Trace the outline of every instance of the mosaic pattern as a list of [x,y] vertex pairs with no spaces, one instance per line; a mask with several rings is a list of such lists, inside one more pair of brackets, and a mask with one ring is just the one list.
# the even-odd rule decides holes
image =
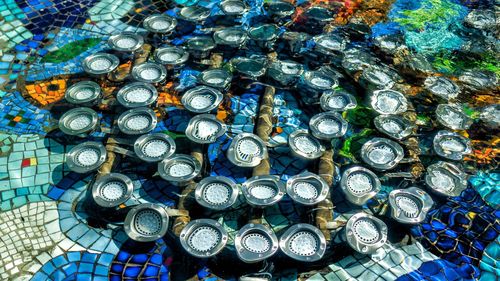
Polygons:
[[[498,1],[488,0],[380,0],[290,1],[297,11],[291,16],[279,19],[270,17],[268,6],[272,1],[244,0],[248,10],[241,16],[225,16],[217,0],[93,0],[71,1],[41,0],[0,0],[0,280],[144,280],[238,280],[240,276],[263,277],[267,280],[399,280],[500,280],[500,175],[498,171],[499,117],[485,114],[487,106],[500,105],[498,27]],[[195,36],[209,35],[223,27],[238,25],[246,29],[263,22],[280,24],[278,39],[268,48],[250,39],[242,49],[217,47],[208,58],[193,58],[182,67],[168,67],[168,78],[156,86],[159,100],[152,106],[159,121],[152,133],[166,133],[175,140],[178,154],[201,150],[203,158],[202,176],[226,176],[240,185],[258,171],[236,166],[227,157],[229,146],[237,133],[258,133],[267,86],[274,88],[268,121],[269,174],[278,176],[283,183],[293,176],[305,171],[317,173],[331,164],[324,177],[332,181],[329,192],[332,206],[306,206],[296,203],[287,195],[277,204],[260,211],[250,208],[242,194],[228,211],[209,211],[197,204],[192,193],[182,193],[195,185],[178,186],[162,179],[157,173],[157,163],[140,162],[133,151],[134,137],[120,134],[116,124],[119,114],[124,111],[116,102],[116,92],[129,81],[131,68],[139,61],[155,61],[151,51],[166,45],[186,46],[186,41]],[[302,73],[296,85],[277,83],[268,74],[256,80],[240,74],[229,60],[234,57],[256,55],[272,60],[294,60],[309,70],[321,71],[340,82],[333,90],[348,92],[356,98],[358,107],[339,113],[349,124],[345,136],[321,142],[333,152],[333,159],[309,161],[295,157],[287,143],[290,134],[299,129],[309,129],[309,120],[320,111],[320,91],[311,89]],[[409,138],[397,141],[406,154],[397,168],[389,171],[374,171],[381,181],[381,191],[360,207],[349,203],[340,186],[342,172],[352,165],[368,166],[361,157],[363,143],[374,137],[388,137],[375,128],[373,121],[377,114],[370,106],[371,93],[383,79],[390,79],[392,89],[403,93],[408,102],[408,111],[400,115],[417,127]],[[319,211],[327,213],[329,241],[324,258],[312,264],[294,262],[280,253],[267,261],[249,265],[239,261],[236,255],[234,237],[240,228],[256,215],[280,237],[289,226],[299,223],[320,224]],[[459,196],[447,197],[433,193],[425,182],[426,168],[437,161],[449,161],[436,155],[432,139],[439,130],[450,129],[436,118],[436,104],[456,103],[472,124],[467,130],[452,130],[471,141],[472,152],[456,163],[467,175],[467,187]],[[233,73],[233,81],[218,108],[212,113],[227,125],[227,133],[209,145],[194,145],[184,134],[192,115],[181,103],[182,93],[200,84],[199,73],[210,67],[220,67]],[[76,174],[67,164],[68,151],[83,141],[100,141],[114,157],[110,170],[130,177],[133,188],[131,197],[115,208],[103,211],[96,206],[90,193],[99,173]],[[82,138],[65,135],[57,126],[61,115],[74,107],[63,98],[68,87],[82,80],[94,80],[103,90],[98,103],[90,105],[99,115],[97,129]],[[229,235],[226,247],[215,259],[193,259],[181,246],[174,230],[187,219],[211,218],[221,223]],[[93,78],[84,73],[82,60],[97,52],[113,52],[107,44],[109,37],[125,31],[141,34],[149,44],[134,56],[118,53],[120,65],[112,75]],[[129,237],[124,228],[125,217],[132,207],[145,203],[154,203],[166,207],[171,214],[168,233],[152,242],[138,242]],[[345,224],[353,214],[361,211],[382,219],[389,229],[388,241],[372,255],[359,254],[347,245]],[[406,226],[391,218],[390,191],[417,185],[432,196],[435,203],[422,222]],[[141,23],[151,14],[163,14],[176,17],[179,23],[173,34],[161,37],[147,32]],[[430,76],[446,77],[460,89],[457,98],[446,101],[431,93],[423,81]],[[286,36],[291,31],[311,34],[333,34],[343,42],[332,42],[333,52],[325,56],[318,42],[310,38],[291,42]],[[181,7],[203,7],[209,10],[209,17],[202,22],[189,22],[178,16]],[[325,21],[310,19],[309,11],[319,7],[327,8],[331,16]],[[375,67],[390,73],[371,81],[362,74]]]

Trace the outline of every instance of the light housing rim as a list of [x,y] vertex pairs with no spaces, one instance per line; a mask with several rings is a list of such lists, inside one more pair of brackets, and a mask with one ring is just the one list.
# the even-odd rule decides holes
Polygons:
[[[405,139],[411,135],[415,127],[411,122],[402,117],[398,115],[394,115],[390,114],[391,115],[379,115],[374,118],[374,124],[377,130],[382,133],[394,139],[399,140]],[[397,133],[393,133],[388,131],[383,128],[383,121],[390,120],[399,124],[402,128],[404,129]]]
[[[433,206],[434,202],[431,196],[421,189],[414,186],[404,189],[395,189],[389,193],[389,204],[391,208],[391,217],[397,221],[403,223],[412,224],[416,224],[424,221],[426,216],[428,212]],[[418,200],[418,204],[421,204],[418,215],[413,218],[406,216],[403,211],[398,211],[399,209],[396,204],[396,196],[406,195]]]
[[[144,19],[143,23],[143,27],[148,31],[153,33],[164,34],[172,32],[176,27],[177,25],[177,19],[164,14],[152,14],[154,15],[150,15]],[[156,29],[151,26],[151,23],[158,19],[164,19],[165,22],[169,22],[170,23],[168,28],[162,30]]]
[[[240,133],[234,137],[227,151],[227,157],[230,162],[235,165],[241,167],[255,167],[261,163],[261,161],[268,158],[268,153],[266,145],[262,139],[256,135],[252,133],[247,133],[243,132],[245,133]],[[262,150],[258,156],[252,156],[252,161],[243,161],[237,158],[237,152],[235,147],[240,141],[246,138],[250,138],[258,144],[256,145],[260,145]]]
[[[157,100],[158,96],[158,92],[154,86],[148,83],[142,82],[133,82],[128,84],[127,84],[121,88],[120,89],[117,93],[116,96],[117,101],[122,105],[127,108],[133,108],[144,107],[148,106],[152,104]],[[141,87],[146,89],[151,92],[151,96],[147,101],[138,103],[132,103],[128,101],[126,101],[124,97],[130,90],[134,88],[135,87]]]
[[[152,109],[145,107],[139,107],[130,109],[124,112],[118,117],[117,124],[121,132],[128,135],[140,135],[153,131],[157,124],[157,118],[155,113]],[[151,122],[147,127],[140,130],[132,130],[126,127],[125,122],[131,117],[132,117],[138,115],[146,115],[150,118]]]
[[[285,231],[281,236],[279,240],[279,246],[282,252],[286,254],[289,257],[296,260],[304,262],[314,262],[320,260],[323,256],[326,250],[326,240],[322,232],[317,228],[309,224],[303,223],[292,225],[292,226]],[[296,254],[289,250],[287,245],[289,240],[292,236],[301,231],[305,231],[310,233],[316,236],[316,241],[318,244],[318,250],[311,256],[301,256]]]
[[[162,237],[167,233],[169,224],[169,217],[164,207],[160,206],[159,204],[149,203],[143,203],[136,206],[129,211],[126,216],[124,223],[124,230],[128,237],[135,241],[142,242],[151,242],[156,240]],[[138,233],[134,227],[131,227],[131,225],[134,221],[135,217],[143,210],[146,210],[149,209],[155,212],[160,216],[162,224],[160,229],[157,234],[151,235],[146,235]]]
[[[110,208],[118,206],[126,202],[130,198],[132,194],[134,189],[132,180],[127,176],[123,174],[119,173],[110,173],[106,174],[99,178],[93,183],[91,192],[94,202],[101,207],[106,208]],[[125,185],[126,191],[122,197],[118,200],[111,201],[103,199],[100,195],[101,188],[106,184],[112,181],[120,181]]]
[[[443,161],[439,161],[435,163],[428,166],[426,170],[425,179],[424,179],[426,184],[430,190],[439,195],[446,196],[453,196],[451,197],[459,196],[467,187],[467,179],[468,177],[466,173],[456,165],[452,163]],[[454,187],[451,191],[443,190],[435,186],[432,183],[432,178],[431,174],[434,172],[439,172],[443,171],[444,170],[447,175],[452,178],[454,183]]]
[[[59,118],[58,123],[59,128],[64,134],[69,135],[76,136],[89,133],[93,131],[97,128],[99,121],[99,117],[96,111],[90,108],[86,107],[80,107],[71,109],[66,112]],[[83,128],[77,130],[69,128],[67,123],[74,119],[77,115],[81,115],[84,114],[88,116],[90,120],[90,124]]]
[[[182,246],[186,252],[195,257],[202,258],[208,258],[216,255],[222,251],[225,247],[227,243],[228,239],[228,234],[226,230],[222,226],[220,223],[212,219],[197,219],[189,222],[183,229],[180,234],[180,241]],[[207,252],[201,252],[195,249],[191,248],[188,244],[187,240],[193,232],[197,227],[202,227],[204,226],[208,226],[215,230],[219,232],[220,237],[220,241],[214,248]]]
[[[368,214],[364,212],[358,212],[350,217],[346,225],[345,229],[346,239],[350,247],[356,251],[362,254],[371,254],[375,252],[385,244],[388,239],[388,227],[383,221],[376,217],[372,215]],[[374,243],[367,243],[362,241],[356,237],[352,230],[355,222],[360,220],[370,220],[376,227],[378,231],[380,236],[378,240]],[[363,252],[363,247],[368,248]]]
[[[85,72],[92,75],[100,75],[109,73],[115,70],[119,65],[119,58],[114,55],[107,53],[102,52],[98,52],[90,55],[85,58],[82,62],[82,66]],[[107,59],[110,63],[110,65],[108,68],[101,70],[96,70],[91,68],[89,64],[89,63],[98,58],[103,58]]]
[[[175,185],[182,186],[199,175],[201,171],[201,165],[199,161],[194,157],[190,155],[184,154],[173,154],[171,157],[163,159],[162,161],[158,163],[158,172],[161,178]],[[171,176],[165,169],[171,164],[176,162],[173,161],[180,161],[186,163],[192,167],[193,171],[189,174],[184,176],[178,177]]]
[[[239,190],[236,183],[231,179],[227,177],[223,176],[210,176],[204,178],[196,184],[195,193],[195,198],[198,204],[206,208],[214,210],[224,210],[230,208],[235,203],[238,198]],[[223,204],[214,205],[204,200],[203,193],[206,187],[211,184],[216,182],[221,183],[229,187],[232,191],[227,202]]]
[[[279,243],[278,239],[276,235],[272,229],[262,224],[249,223],[240,228],[235,237],[234,242],[236,250],[237,255],[239,259],[246,263],[254,263],[271,257],[278,251],[279,247]],[[250,233],[255,233],[255,232],[260,234],[266,237],[270,243],[270,248],[266,251],[262,253],[256,253],[251,251],[247,249],[243,246],[243,238]]]
[[[134,146],[134,151],[137,156],[142,160],[151,163],[161,161],[171,156],[175,153],[176,149],[176,144],[174,140],[168,135],[163,133],[153,133],[151,134],[145,134],[141,136],[135,141]],[[159,157],[151,157],[146,155],[142,152],[142,148],[144,144],[146,144],[148,141],[158,139],[167,143],[168,143],[169,149],[163,156]]]
[[[134,52],[140,49],[144,44],[144,38],[139,34],[125,31],[120,33],[121,34],[117,34],[110,36],[107,42],[108,46],[112,49],[119,52]],[[136,43],[133,47],[127,48],[120,47],[116,44],[118,40],[125,36],[128,37],[133,37],[133,38],[136,42]]]
[[[330,140],[334,138],[339,138],[345,135],[347,131],[348,127],[348,123],[339,113],[331,111],[327,111],[329,112],[324,112],[316,114],[310,119],[309,124],[309,129],[314,137],[321,140]],[[326,117],[330,117],[328,118],[335,120],[339,125],[339,129],[337,133],[327,134],[319,131],[317,127],[318,122]]]
[[[167,72],[165,67],[161,64],[156,63],[152,62],[145,62],[138,65],[135,65],[132,69],[132,73],[131,71],[132,76],[135,80],[139,82],[150,83],[159,83],[163,81],[164,81],[167,76]],[[156,78],[152,79],[148,79],[141,76],[141,71],[146,68],[156,68],[159,72],[159,76]]]
[[[221,121],[217,119],[215,115],[211,114],[200,114],[191,118],[185,131],[186,137],[193,142],[201,144],[209,144],[215,142],[227,132],[227,125]],[[216,134],[205,140],[194,137],[194,132],[196,128],[197,123],[203,120],[206,120],[214,123],[218,125],[218,130]]]
[[[222,101],[224,96],[223,96],[222,92],[217,89],[203,85],[197,86],[190,89],[185,92],[184,93],[181,98],[181,102],[188,111],[198,114],[212,112],[210,111],[214,110],[219,107],[219,106]],[[187,101],[197,95],[203,94],[203,93],[207,92],[215,98],[213,103],[209,106],[204,108],[198,109],[194,107]]]
[[[164,65],[180,65],[188,61],[189,57],[189,52],[187,52],[184,48],[176,46],[169,46],[165,47],[157,48],[154,52],[154,60],[158,63]],[[166,53],[175,53],[180,55],[179,58],[173,61],[166,61],[161,59],[161,56]]]
[[[316,138],[305,129],[298,129],[300,130],[296,130],[289,135],[288,140],[288,144],[293,154],[301,158],[309,160],[313,160],[318,158],[322,156],[325,151],[325,147],[321,142],[321,141]],[[300,136],[304,136],[309,137],[312,141],[316,143],[317,145],[318,150],[316,152],[312,153],[307,153],[301,150],[294,142],[295,138],[300,137]]]
[[[330,187],[326,181],[318,175],[310,172],[303,172],[293,176],[288,179],[286,183],[286,192],[289,197],[294,201],[300,204],[308,206],[317,204],[322,201],[326,199],[329,193],[329,189]],[[298,182],[310,182],[315,180],[316,184],[313,186],[316,188],[317,194],[316,198],[306,199],[301,197],[296,194],[294,190],[294,185]]]
[[[361,149],[361,157],[363,161],[371,167],[376,170],[384,171],[385,170],[389,170],[395,168],[404,157],[404,151],[402,146],[398,143],[389,139],[376,137],[371,139],[364,143]],[[369,158],[367,154],[368,150],[377,146],[384,143],[387,147],[388,145],[394,153],[396,157],[389,162],[384,164],[380,164],[376,163]]]
[[[354,166],[347,169],[343,172],[341,177],[340,186],[347,200],[352,203],[359,206],[363,205],[372,198],[377,195],[381,188],[381,184],[380,180],[376,174],[372,171],[362,166]],[[356,195],[349,191],[347,187],[347,183],[348,177],[356,173],[363,173],[371,178],[372,188],[370,191],[360,195]]]
[[[105,147],[102,143],[91,141],[86,141],[88,142],[81,143],[72,148],[66,155],[66,163],[71,171],[78,173],[87,173],[96,170],[105,162],[107,157],[107,153]],[[89,166],[81,166],[76,164],[74,158],[78,152],[86,147],[91,147],[99,151],[99,158],[97,162]]]
[[[65,92],[65,98],[69,103],[76,104],[82,104],[92,102],[96,100],[101,96],[102,92],[100,85],[93,81],[89,80],[84,80],[75,83],[68,87]],[[93,89],[93,93],[91,97],[84,99],[76,99],[76,98],[72,96],[79,91],[78,90],[85,87],[86,88],[88,87]]]
[[[285,184],[281,181],[277,175],[262,175],[260,176],[254,176],[246,180],[242,185],[242,193],[246,200],[248,204],[254,207],[263,208],[273,205],[279,202],[283,197],[286,193],[286,189]],[[259,182],[272,183],[273,187],[272,187],[276,192],[275,196],[265,199],[261,199],[257,198],[250,193],[250,189]]]

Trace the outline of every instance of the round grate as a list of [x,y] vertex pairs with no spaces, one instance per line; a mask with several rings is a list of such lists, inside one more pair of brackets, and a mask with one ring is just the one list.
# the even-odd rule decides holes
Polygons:
[[316,235],[308,231],[299,231],[290,237],[288,244],[288,247],[291,252],[299,256],[311,256],[315,254],[318,250],[318,241]]
[[109,202],[113,202],[119,200],[124,197],[127,191],[127,187],[126,186],[123,182],[119,181],[110,181],[103,185],[100,189],[99,195],[105,200]]
[[216,229],[209,226],[201,226],[192,231],[192,232],[187,239],[189,246],[195,250],[201,252],[205,252],[213,250],[219,243],[221,239],[220,233]]
[[309,136],[305,135],[304,135],[297,137],[294,139],[294,143],[296,147],[303,151],[303,152],[308,154],[318,152],[319,150],[318,143]]
[[251,138],[245,138],[243,139],[242,139],[238,142],[236,147],[236,151],[241,159],[246,160],[248,160],[251,156],[255,156],[260,154],[261,152],[260,144],[255,140]]
[[210,120],[200,120],[194,125],[193,136],[201,140],[208,140],[216,136],[220,129],[220,128],[219,124]]
[[225,184],[221,182],[215,182],[205,186],[202,193],[203,199],[207,202],[212,205],[222,205],[228,203],[230,199],[232,192],[232,188],[228,185]]
[[123,96],[124,100],[130,103],[142,103],[146,102],[152,98],[153,94],[149,89],[144,88],[140,87],[137,87],[125,92]]
[[272,242],[269,238],[259,233],[254,232],[243,236],[241,239],[241,243],[245,249],[251,252],[256,253],[264,253],[270,250]]
[[261,200],[268,199],[275,197],[277,194],[277,190],[276,190],[270,186],[266,185],[252,185],[254,186],[250,186],[248,192],[254,197]]
[[332,119],[321,119],[316,125],[318,130],[322,133],[325,134],[334,134],[338,133],[340,129],[340,125],[339,124],[336,120]]
[[443,190],[449,192],[453,191],[455,188],[455,183],[452,177],[446,173],[444,173],[438,170],[434,171],[433,170],[432,176],[430,179],[430,181],[435,188],[441,190]]
[[352,230],[357,239],[363,242],[368,244],[372,244],[376,242],[380,239],[380,231],[376,225],[369,219],[360,219],[356,221],[355,221],[353,225]]
[[466,146],[459,140],[455,138],[451,137],[444,137],[440,143],[442,149],[447,150],[453,152],[462,152],[466,150]]
[[171,22],[166,21],[159,19],[152,21],[150,25],[152,29],[160,30],[169,29],[172,24],[171,23]]
[[152,121],[149,115],[137,114],[131,116],[125,120],[124,124],[126,128],[127,129],[133,131],[140,131],[145,129],[149,127],[150,126]]
[[348,102],[346,98],[344,96],[338,95],[336,95],[331,97],[327,100],[327,104],[330,108],[335,109],[342,109],[346,107]]
[[85,100],[89,99],[94,96],[95,92],[95,88],[89,87],[82,87],[72,93],[71,93],[73,98],[76,100]]
[[415,218],[419,215],[420,211],[419,205],[415,199],[408,196],[397,196],[395,199],[396,206],[404,213],[406,217],[411,218]]
[[173,162],[166,170],[169,174],[170,176],[179,178],[187,176],[191,174],[195,171],[195,168],[191,165],[187,163],[181,162]]
[[162,219],[161,215],[157,212],[153,210],[146,209],[141,210],[135,215],[133,225],[137,233],[147,236],[159,234],[162,229]]
[[299,197],[303,199],[309,200],[314,199],[318,197],[318,191],[316,187],[312,184],[307,182],[298,182],[293,186],[293,190],[295,194]]
[[399,114],[407,110],[407,101],[403,94],[399,92],[391,90],[379,90],[374,92],[374,95],[372,99],[372,106],[374,110],[381,114]]
[[225,1],[221,3],[222,9],[225,14],[242,14],[246,9],[243,1]]
[[373,188],[374,184],[371,177],[364,173],[358,172],[359,173],[354,173],[350,174],[347,178],[346,184],[349,191],[356,195],[361,195],[370,192]]
[[123,36],[116,40],[115,45],[120,48],[125,49],[129,49],[134,47],[138,44],[138,40],[135,38],[131,36]]
[[152,139],[150,140],[145,142],[142,147],[141,150],[145,156],[155,158],[160,158],[170,151],[170,144],[167,142],[161,139]]
[[72,130],[83,130],[87,128],[93,124],[92,117],[93,116],[85,115],[76,115],[78,116],[74,116],[67,121],[67,127]]
[[196,95],[191,97],[188,102],[194,108],[198,110],[202,110],[209,107],[214,103],[215,99],[216,98],[212,95],[208,94],[199,94],[201,95]]
[[401,125],[401,124],[392,119],[384,119],[384,120],[381,125],[384,130],[390,133],[397,134],[401,132],[404,128]]
[[152,67],[143,67],[138,73],[138,74],[142,79],[147,80],[155,80],[161,77],[161,72],[158,68]]
[[159,57],[161,61],[168,62],[173,62],[179,60],[182,56],[182,54],[181,53],[173,52],[163,52],[165,53],[161,53],[158,57]]
[[387,164],[392,161],[396,158],[396,154],[392,148],[386,145],[377,145],[379,146],[374,146],[370,148],[367,152],[367,157],[373,162],[382,165]]
[[84,167],[88,167],[97,164],[100,158],[100,151],[96,148],[91,147],[87,147],[78,151],[76,155],[75,156],[75,163],[80,166]]
[[174,30],[177,24],[177,20],[176,19],[171,17],[164,14],[156,14],[148,16],[144,19],[143,24],[144,28],[151,32],[167,34]]
[[97,57],[89,62],[88,64],[89,68],[95,71],[103,71],[109,69],[113,64],[113,62],[107,58],[105,57]]

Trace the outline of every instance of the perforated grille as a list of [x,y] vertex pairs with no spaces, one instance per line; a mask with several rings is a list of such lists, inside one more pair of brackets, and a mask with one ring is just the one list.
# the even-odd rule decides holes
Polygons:
[[249,193],[254,197],[261,200],[268,199],[275,197],[277,194],[277,190],[267,185],[256,185],[249,187]]
[[466,147],[464,144],[457,139],[452,137],[446,137],[441,141],[440,145],[442,148],[442,149],[454,152],[461,152],[465,151]]
[[312,84],[318,87],[324,88],[328,88],[333,86],[333,82],[329,79],[327,79],[323,77],[313,77],[310,81]]
[[381,126],[384,130],[390,133],[397,134],[399,133],[404,129],[399,122],[396,121],[391,119],[383,119]]
[[344,108],[347,104],[347,100],[344,96],[340,95],[334,95],[330,97],[329,97],[327,101],[327,105],[331,108],[336,109],[340,109]]
[[220,127],[218,123],[208,120],[200,120],[194,124],[193,136],[198,139],[206,141],[214,138],[220,130]]
[[312,184],[307,182],[298,182],[294,184],[293,189],[295,194],[299,197],[308,200],[313,199],[318,197],[318,191],[316,187]]
[[200,252],[206,252],[212,250],[220,243],[221,235],[218,230],[208,226],[202,226],[195,229],[188,238],[187,240],[190,247]]
[[386,164],[392,161],[396,158],[396,154],[394,150],[389,146],[385,145],[377,145],[379,146],[371,147],[367,152],[367,157],[373,162],[377,164]]
[[434,171],[431,176],[431,182],[434,187],[441,190],[448,191],[452,191],[455,187],[455,183],[452,178],[446,173],[444,173],[440,171]]
[[397,196],[395,199],[396,206],[404,213],[406,217],[411,218],[415,218],[419,215],[420,211],[420,205],[416,199],[408,196]]
[[92,124],[92,120],[91,116],[83,114],[79,114],[74,116],[68,120],[67,124],[68,128],[72,129],[73,130],[81,130],[87,128]]
[[134,47],[139,42],[134,37],[128,36],[121,36],[115,43],[115,45],[120,48],[128,49]]
[[161,74],[161,72],[158,68],[152,67],[144,67],[139,71],[139,75],[142,79],[149,80],[154,80],[160,78]]
[[302,256],[312,256],[317,252],[318,248],[319,242],[316,236],[312,233],[308,231],[299,231],[292,236],[289,240],[288,247],[291,252],[297,255]]
[[94,165],[99,161],[100,154],[99,150],[89,147],[88,148],[84,148],[77,152],[75,156],[75,163],[79,166],[86,167]]
[[175,163],[175,162],[168,166],[166,170],[170,176],[175,177],[184,177],[189,175],[193,173],[195,169],[194,168],[193,166],[187,163],[181,162],[179,162]]
[[133,131],[138,131],[146,129],[150,125],[152,121],[150,116],[148,115],[136,114],[138,115],[133,115],[128,118],[124,123],[125,127],[130,130]]
[[299,136],[294,139],[294,143],[297,148],[307,154],[314,153],[319,151],[318,143],[313,140],[310,136],[302,135],[303,136]]
[[158,30],[162,30],[167,29],[171,26],[171,23],[167,21],[165,21],[161,19],[155,19],[157,20],[152,20],[150,24],[151,28]]
[[225,184],[218,182],[214,183],[212,183],[207,185],[204,189],[202,194],[205,201],[213,205],[221,205],[226,203],[229,201],[231,193],[231,187]]
[[134,218],[134,222],[133,224],[135,229],[139,234],[148,236],[157,234],[161,231],[162,225],[162,219],[159,213],[155,211],[145,209],[147,210],[142,210],[137,213]]
[[199,95],[194,95],[188,100],[189,105],[195,109],[200,110],[210,107],[215,101],[216,97],[214,95],[208,94],[197,94]]
[[260,145],[257,141],[250,138],[244,138],[239,141],[236,147],[236,150],[239,157],[244,160],[249,160],[251,156],[256,156],[260,154],[261,153],[261,149]]
[[338,121],[334,119],[328,118],[322,118],[316,122],[316,126],[319,132],[330,135],[331,134],[335,134],[339,132],[340,130],[340,125]]
[[123,182],[119,181],[111,181],[101,186],[101,187],[99,191],[100,197],[109,202],[113,202],[118,200],[122,198],[125,194],[127,189],[125,184]]
[[398,98],[393,94],[387,93],[381,93],[377,98],[376,107],[382,112],[386,114],[390,114],[398,111],[401,105],[402,105]]
[[168,142],[158,139],[153,139],[144,143],[144,144],[141,149],[144,155],[148,157],[157,158],[161,157],[167,153],[170,149],[170,146]]
[[70,96],[77,100],[85,100],[90,98],[94,95],[95,91],[95,89],[90,87],[82,87],[80,88],[79,88],[70,93]]
[[112,62],[108,59],[104,57],[99,57],[92,59],[88,64],[89,68],[95,71],[102,71],[108,69],[112,66]]
[[244,236],[243,235],[241,242],[244,248],[249,251],[255,253],[264,253],[270,250],[272,242],[269,238],[259,233],[250,233]]
[[164,52],[159,55],[160,60],[161,60],[165,62],[174,62],[182,57],[183,56],[179,53],[175,52]]
[[367,219],[360,219],[356,221],[355,221],[353,225],[352,230],[357,239],[363,242],[368,244],[372,244],[376,242],[380,239],[380,231],[377,227],[371,220]]
[[153,94],[150,90],[142,87],[136,87],[129,90],[124,93],[123,98],[126,101],[130,103],[142,103],[146,102],[151,99],[151,98]]
[[353,173],[348,176],[346,183],[348,190],[352,193],[357,195],[361,195],[370,192],[373,188],[374,184],[372,178],[368,175],[364,173],[360,172],[356,172],[358,173]]

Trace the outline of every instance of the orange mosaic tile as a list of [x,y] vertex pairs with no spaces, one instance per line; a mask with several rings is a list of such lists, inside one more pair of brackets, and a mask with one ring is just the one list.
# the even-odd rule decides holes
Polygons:
[[67,81],[64,79],[57,79],[53,80],[42,82],[38,84],[28,84],[25,86],[27,92],[29,96],[42,105],[48,105],[61,100],[64,98],[64,94],[66,90],[67,85]]

